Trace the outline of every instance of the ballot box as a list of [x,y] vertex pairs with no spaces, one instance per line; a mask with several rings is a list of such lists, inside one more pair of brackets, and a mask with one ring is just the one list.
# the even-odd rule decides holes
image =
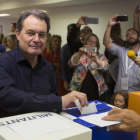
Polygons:
[[14,116],[10,117],[2,118],[0,120],[0,140],[26,140],[24,139],[31,140],[91,140],[92,132],[92,130],[79,124],[65,118],[55,113],[47,112],[34,112],[36,113],[32,113]]
[[[128,109],[133,110],[140,115],[140,91],[136,91],[138,92],[131,92],[130,91],[129,96]],[[140,140],[140,132],[139,130],[137,140]]]
[[[67,108],[63,109],[63,112],[62,110],[61,115],[71,120],[73,120],[73,121],[85,126],[91,129],[92,131],[92,140],[136,140],[137,138],[137,132],[132,132],[116,131],[108,131],[107,127],[100,127],[92,123],[92,124],[84,120],[80,119],[82,117],[80,116],[85,116],[83,115],[81,115],[79,110],[77,109],[79,108],[74,107],[72,108]],[[97,109],[98,110],[97,113],[90,114],[86,114],[89,115],[98,114],[107,112],[113,108],[114,107],[110,105],[103,102],[101,102],[97,100],[94,101],[95,102]],[[93,101],[88,102],[90,103],[93,102]],[[96,118],[94,122],[96,123]]]

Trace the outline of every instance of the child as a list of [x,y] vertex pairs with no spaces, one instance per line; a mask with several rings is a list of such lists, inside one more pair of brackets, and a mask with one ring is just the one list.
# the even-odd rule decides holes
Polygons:
[[119,91],[121,92],[118,92],[114,94],[113,95],[111,99],[111,104],[115,106],[123,109],[128,107],[128,93],[124,91]]

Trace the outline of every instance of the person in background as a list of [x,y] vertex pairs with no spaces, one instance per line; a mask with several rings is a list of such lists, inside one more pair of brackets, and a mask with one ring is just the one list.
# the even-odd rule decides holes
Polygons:
[[111,130],[117,130],[121,131],[120,130],[124,131],[133,132],[140,131],[140,115],[133,111],[134,110],[125,109],[121,109],[113,108],[112,110],[108,112],[108,115],[102,118],[102,120],[111,121],[118,121],[118,120],[122,122],[121,124],[114,125],[108,126],[108,129]]
[[86,16],[81,16],[78,20],[76,24],[75,24],[71,30],[72,31],[68,34],[67,41],[70,48],[70,53],[71,57],[76,51],[77,53],[82,46],[83,46],[83,42],[88,34],[92,33],[92,29],[91,28],[87,26],[83,27],[81,31],[80,30],[81,25],[86,25],[85,20]]
[[6,51],[5,47],[2,45],[2,41],[4,37],[4,36],[1,32],[0,35],[0,54]]
[[16,23],[11,23],[10,28],[10,32],[14,32],[15,34],[16,27]]
[[[87,26],[83,27],[81,31],[80,30],[81,25],[86,25],[85,20],[86,17],[85,16],[81,16],[78,20],[76,24],[73,24],[73,26],[71,30],[68,35],[67,39],[68,47],[69,45],[70,54],[70,58],[74,53],[79,52],[79,50],[83,45],[83,41],[84,41],[86,36],[91,33],[92,33],[92,29],[91,28]],[[71,68],[71,74],[70,78],[72,77],[73,73],[72,67],[70,63],[70,59],[69,58],[68,64]],[[70,80],[71,82],[71,79]]]
[[7,42],[7,37],[5,36],[2,42],[2,45],[6,48],[6,52],[12,50],[8,47]]
[[113,95],[111,99],[111,104],[117,107],[124,109],[128,107],[128,96],[127,92],[123,91],[119,91],[121,92],[118,92],[114,94]]
[[4,38],[4,34],[2,33],[0,33],[0,43],[1,45]]
[[[105,93],[107,89],[108,89],[103,77],[103,72],[107,71],[109,66],[106,57],[103,55],[99,54],[100,44],[97,35],[93,34],[89,34],[85,40],[84,46],[83,47],[79,49],[79,52],[74,54],[71,58],[71,64],[74,68],[75,67],[74,73],[71,81],[69,90],[71,91],[75,91],[74,90],[86,93],[88,100],[98,100],[105,101]],[[87,48],[88,50],[88,47],[92,47],[97,49],[97,52],[93,52],[91,53],[85,50]]]
[[140,36],[140,27],[139,20],[140,14],[139,5],[138,5],[135,10],[133,16],[133,28],[137,30],[139,33]]
[[56,83],[57,84],[58,94],[60,96],[62,96],[66,94],[66,91],[65,91],[63,82],[61,78],[61,64],[60,60],[61,44],[61,36],[57,35],[53,35],[51,38],[50,42],[49,51],[44,50],[42,53],[42,56],[52,64],[54,71]]
[[15,32],[16,36],[19,41],[19,46],[12,50],[6,53],[0,54],[0,117],[6,117],[26,113],[41,111],[46,111],[58,113],[62,112],[62,108],[71,107],[75,106],[74,101],[79,99],[80,103],[83,107],[88,105],[86,94],[74,91],[68,94],[61,97],[57,95],[57,90],[54,75],[53,69],[50,63],[41,56],[41,52],[43,51],[46,46],[47,34],[50,29],[50,20],[48,16],[45,12],[38,10],[28,10],[21,14],[18,20],[17,24],[17,28]]
[[[121,28],[120,24],[116,24],[112,26],[111,31],[110,37],[113,43],[118,45],[122,47],[125,47],[126,45],[126,41],[123,40],[121,34]],[[108,103],[110,103],[110,100],[114,92],[115,84],[116,84],[114,80],[110,74],[108,70],[107,72],[104,73],[104,77],[108,87],[108,91],[106,93],[106,98],[105,102]],[[109,65],[114,61],[116,60],[114,59],[118,59],[118,57],[110,52],[109,52],[106,48],[104,53],[106,57],[108,60]]]
[[[68,61],[69,61],[71,57],[70,50],[68,43],[66,43],[61,49],[61,55],[60,53],[61,63],[61,67],[62,75],[62,79],[64,83],[64,87],[67,92],[68,92],[69,83],[70,83],[73,73],[73,71],[74,69],[70,67],[69,68]],[[75,24],[69,24],[67,27],[67,33],[68,31],[67,36],[68,36],[71,30]]]
[[[140,58],[140,51],[139,36],[138,31],[132,28],[127,30],[126,35],[127,47],[122,47],[115,44],[110,41],[110,35],[112,26],[121,22],[117,22],[116,19],[118,15],[117,14],[111,17],[107,26],[106,33],[105,31],[103,42],[104,45],[112,54],[117,55],[118,59],[118,63],[119,67],[118,68],[118,72],[117,81],[115,87],[114,92],[125,91],[128,93],[131,92],[136,91],[140,91],[140,78],[139,74]],[[126,55],[129,50],[131,50],[139,56],[135,56],[135,59],[133,60],[131,59]]]
[[18,41],[16,35],[13,33],[9,34],[7,36],[7,45],[9,49],[10,47],[10,51],[11,50],[17,47],[18,43]]
[[[70,49],[68,43],[67,43],[62,47],[61,52],[61,56],[60,54],[61,61],[61,65],[62,75],[62,79],[64,82],[64,87],[67,92],[68,92],[68,87],[72,77],[73,72],[73,68],[70,68],[68,64],[69,59],[71,58]],[[75,24],[69,24],[67,27],[67,32],[68,30],[67,36],[68,36],[71,30]]]
[[51,33],[48,33],[47,36],[47,44],[45,50],[46,48],[49,52],[49,48],[51,40],[51,35],[52,37]]
[[[80,40],[81,40],[81,43],[84,43],[85,39],[88,34],[92,33],[92,29],[89,26],[84,26],[81,30],[80,32]],[[80,22],[76,24],[77,27],[80,27],[82,24]],[[86,23],[84,23],[85,18],[84,19],[82,19],[83,20],[83,24],[86,24]],[[81,20],[81,19],[80,20]],[[80,25],[80,26],[79,26]]]

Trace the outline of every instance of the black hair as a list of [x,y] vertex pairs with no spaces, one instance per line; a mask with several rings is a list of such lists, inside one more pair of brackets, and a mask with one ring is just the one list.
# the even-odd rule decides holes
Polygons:
[[139,38],[139,33],[136,29],[132,28],[131,28],[129,29],[128,29],[126,33],[131,30],[134,30],[137,34]]
[[11,23],[16,30],[16,27],[17,23]]

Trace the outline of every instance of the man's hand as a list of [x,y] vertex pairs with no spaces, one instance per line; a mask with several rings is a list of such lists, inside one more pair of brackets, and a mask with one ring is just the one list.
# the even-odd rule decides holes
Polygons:
[[74,91],[72,91],[72,92],[66,95],[61,97],[62,99],[62,108],[68,107],[72,107],[76,105],[75,104],[74,101],[78,99],[79,99],[80,103],[82,107],[87,106],[88,106],[88,102],[86,94],[80,92]]
[[117,16],[120,16],[117,14],[113,16],[112,16],[109,21],[108,24],[108,26],[112,26],[118,23],[120,23],[120,21],[116,21]]
[[140,65],[140,57],[135,57],[134,61],[139,67]]
[[133,132],[138,131],[140,130],[140,115],[139,115],[135,112],[131,110],[125,109],[124,110],[115,108],[113,109],[110,111],[109,110],[108,116],[102,118],[103,120],[112,121],[118,121],[118,120],[122,122],[122,124],[120,124],[109,126],[109,129],[112,130],[120,130]]
[[82,25],[87,25],[85,22],[85,20],[86,16],[81,16],[78,21],[77,20],[76,26],[79,27]]

